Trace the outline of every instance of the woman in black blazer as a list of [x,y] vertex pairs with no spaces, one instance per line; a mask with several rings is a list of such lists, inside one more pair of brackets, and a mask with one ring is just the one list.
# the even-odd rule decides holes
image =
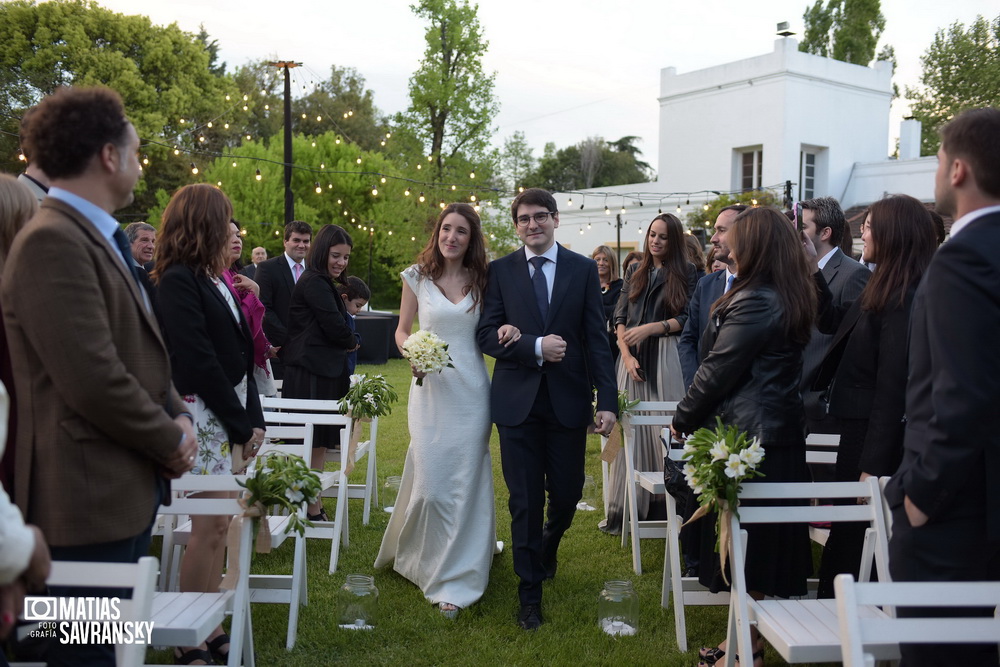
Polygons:
[[602,303],[608,330],[609,343],[613,359],[616,363],[619,355],[617,340],[613,318],[623,284],[623,280],[619,277],[617,257],[613,250],[605,245],[600,245],[593,250],[592,257],[598,265],[598,276],[601,283]]
[[[907,366],[907,342],[911,304],[918,284],[936,249],[936,237],[930,213],[916,198],[898,194],[871,204],[862,227],[863,261],[876,263],[874,273],[857,300],[839,310],[827,310],[820,319],[819,327],[825,334],[837,331],[812,387],[814,392],[825,391],[828,414],[835,418],[840,436],[835,473],[837,481],[853,481],[894,474],[902,457]],[[833,597],[833,579],[839,573],[852,573],[857,579],[866,524],[833,523],[820,566],[819,597]]]
[[[287,398],[320,399],[339,399],[345,395],[349,387],[349,375],[347,371],[347,354],[359,347],[359,339],[348,324],[346,307],[341,298],[339,284],[343,284],[353,244],[351,237],[344,229],[336,225],[328,224],[322,228],[313,241],[306,262],[306,268],[296,284],[291,297],[288,321],[288,340],[280,353],[285,370],[281,395]],[[340,427],[318,427],[315,433],[312,467],[322,469],[326,448],[337,446]],[[320,501],[307,509],[310,520],[328,520]]]
[[[229,264],[231,202],[218,188],[205,184],[193,184],[179,189],[165,208],[157,243],[153,278],[157,284],[158,317],[169,350],[174,384],[190,408],[199,444],[193,474],[228,475],[246,468],[243,459],[258,449],[264,437],[264,422],[253,374],[253,347],[251,335],[236,298],[222,277]],[[180,570],[180,590],[187,592],[216,592],[221,582],[228,516],[192,517],[192,532]],[[228,655],[229,638],[219,626],[204,645],[175,650],[175,659],[183,665],[199,660],[209,664]]]

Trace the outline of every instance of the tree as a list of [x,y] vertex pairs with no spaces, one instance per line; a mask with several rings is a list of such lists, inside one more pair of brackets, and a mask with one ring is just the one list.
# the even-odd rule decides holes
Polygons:
[[735,204],[745,204],[751,206],[764,206],[775,207],[779,206],[780,198],[775,193],[765,190],[750,191],[732,194],[724,194],[713,200],[707,202],[701,208],[687,214],[687,225],[689,229],[707,229],[712,227],[722,208]]
[[867,66],[873,59],[879,39],[885,27],[885,19],[880,10],[880,0],[829,0],[825,6],[822,0],[818,0],[804,12],[805,32],[803,40],[798,47],[800,51],[831,58],[858,65]]
[[517,130],[512,136],[505,138],[503,147],[500,153],[500,181],[499,185],[502,189],[513,191],[524,184],[525,178],[534,168],[535,162],[532,149],[528,144],[523,132]]
[[906,97],[911,100],[911,113],[922,125],[922,155],[935,155],[939,146],[938,129],[964,109],[1000,105],[1000,15],[990,21],[980,16],[967,28],[960,22],[953,23],[947,30],[939,30],[922,58],[921,87],[906,87]]
[[[173,26],[154,26],[147,17],[117,14],[92,3],[57,0],[36,4],[27,0],[15,0],[0,4],[0,71],[3,77],[0,92],[0,110],[4,112],[3,130],[8,132],[0,147],[9,164],[16,161],[18,119],[24,111],[61,85],[105,85],[120,93],[130,119],[135,125],[152,165],[137,188],[137,202],[123,214],[138,216],[155,201],[151,194],[161,187],[175,188],[190,178],[190,156],[174,156],[169,148],[148,144],[149,140],[188,147],[207,147],[214,134],[200,123],[188,120],[216,118],[225,106],[225,96],[238,94],[232,79],[214,74],[209,70],[211,54],[202,40]],[[170,179],[160,183],[160,176]]]
[[638,157],[642,155],[636,144],[641,138],[630,135],[609,143],[600,137],[591,137],[573,146],[557,150],[552,143],[547,144],[543,156],[539,161],[537,169],[526,179],[531,185],[555,191],[568,191],[650,181],[652,168]]
[[365,88],[365,79],[355,68],[332,65],[329,79],[322,82],[308,95],[294,100],[292,104],[295,131],[308,135],[319,134],[332,130],[336,131],[346,140],[354,143],[365,150],[380,150],[391,138],[391,128],[374,103],[373,91]]
[[489,43],[484,39],[477,15],[477,5],[469,5],[468,0],[421,0],[410,9],[429,24],[425,34],[426,46],[424,57],[409,83],[410,106],[401,119],[431,156],[436,180],[441,183],[446,180],[446,169],[454,174],[467,162],[475,163],[490,160],[489,143],[492,131],[492,122],[498,111],[498,103],[494,95],[495,72],[487,75],[483,70],[481,62]]

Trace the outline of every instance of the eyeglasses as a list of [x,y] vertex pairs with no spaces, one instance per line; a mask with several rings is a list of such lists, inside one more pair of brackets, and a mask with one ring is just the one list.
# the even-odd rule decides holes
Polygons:
[[550,211],[541,211],[535,213],[531,216],[526,215],[516,218],[516,225],[519,227],[526,227],[533,219],[535,223],[540,225],[545,223],[550,215],[554,217],[555,213]]
[[863,234],[870,229],[870,225],[866,222],[864,222],[860,227],[860,233]]

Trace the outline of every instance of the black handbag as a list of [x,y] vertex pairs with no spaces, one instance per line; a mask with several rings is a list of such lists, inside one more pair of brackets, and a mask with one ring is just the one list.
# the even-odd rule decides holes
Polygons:
[[[677,514],[682,517],[686,515],[687,503],[692,494],[689,486],[685,478],[682,465],[668,455],[664,457],[664,483],[666,490],[674,499],[676,504]],[[661,440],[669,451],[669,446],[661,435]]]

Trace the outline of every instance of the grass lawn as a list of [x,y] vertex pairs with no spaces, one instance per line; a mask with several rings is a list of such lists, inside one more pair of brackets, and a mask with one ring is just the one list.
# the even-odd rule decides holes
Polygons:
[[[545,623],[538,632],[526,633],[516,626],[517,586],[509,549],[494,558],[488,589],[480,602],[461,612],[456,622],[443,618],[414,585],[389,569],[376,570],[372,567],[389,515],[374,509],[369,526],[362,526],[362,501],[350,501],[350,547],[342,549],[337,573],[328,575],[329,542],[311,539],[308,544],[309,604],[301,611],[297,644],[291,652],[284,650],[288,611],[285,605],[253,605],[252,613],[258,665],[287,667],[339,664],[378,665],[696,665],[698,646],[715,645],[725,637],[726,607],[688,607],[687,618],[689,652],[680,653],[675,642],[673,613],[660,607],[663,541],[643,540],[643,576],[632,573],[630,549],[623,548],[619,539],[596,529],[603,512],[579,512],[561,544],[558,578],[545,584],[543,607]],[[401,396],[392,414],[380,420],[378,456],[379,486],[389,475],[400,475],[408,442],[406,403],[410,385],[408,364],[398,358],[383,366],[360,366],[357,372],[385,374]],[[380,593],[377,627],[373,632],[341,631],[336,624],[335,593],[350,573],[373,574]],[[615,638],[603,634],[597,623],[597,598],[605,580],[631,579],[639,595],[641,611],[639,632],[636,636]],[[491,441],[495,485],[498,539],[510,545],[510,518],[507,509],[507,493],[500,467],[498,438],[494,429]],[[290,572],[291,540],[274,553],[255,555],[254,572]],[[590,436],[587,447],[587,471],[600,484],[599,437]],[[148,660],[170,663],[167,651],[150,653]],[[782,662],[770,649],[765,660],[770,666]],[[363,472],[354,472],[350,481],[363,481]],[[455,405],[454,419],[461,419],[462,405]],[[333,500],[327,500],[327,511],[332,515]]]

